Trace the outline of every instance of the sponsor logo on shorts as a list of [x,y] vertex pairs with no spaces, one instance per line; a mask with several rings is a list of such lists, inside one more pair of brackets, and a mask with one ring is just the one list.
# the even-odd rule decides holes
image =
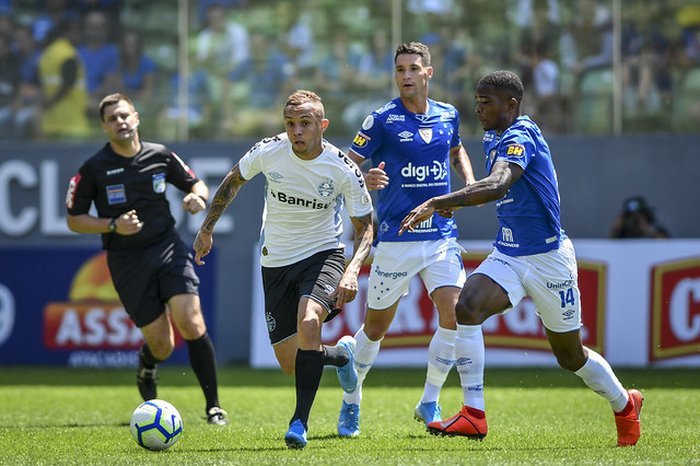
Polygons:
[[380,269],[378,265],[375,265],[374,271],[378,276],[395,280],[399,278],[407,277],[407,272],[403,271],[384,271]]
[[562,311],[563,320],[569,320],[573,318],[576,312],[576,311],[572,309],[569,309],[563,312]]
[[556,283],[548,282],[547,283],[547,288],[549,289],[553,289],[557,290],[571,287],[575,284],[574,280],[564,280],[566,281]]
[[266,322],[269,334],[270,333],[272,333],[276,328],[276,321],[273,316],[269,313],[266,313]]

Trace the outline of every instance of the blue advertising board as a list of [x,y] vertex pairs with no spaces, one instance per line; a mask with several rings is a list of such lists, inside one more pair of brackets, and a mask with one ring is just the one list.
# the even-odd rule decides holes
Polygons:
[[[0,364],[42,364],[78,367],[131,367],[137,364],[137,352],[142,343],[142,334],[133,324],[124,310],[113,287],[106,263],[106,253],[96,247],[33,246],[29,247],[0,247],[0,259],[3,265],[0,269]],[[215,339],[214,329],[210,322],[214,304],[215,255],[213,251],[207,258],[207,267],[196,267],[201,282],[199,292],[210,335]],[[184,364],[188,362],[187,349],[181,337],[177,334],[175,350],[167,363]]]

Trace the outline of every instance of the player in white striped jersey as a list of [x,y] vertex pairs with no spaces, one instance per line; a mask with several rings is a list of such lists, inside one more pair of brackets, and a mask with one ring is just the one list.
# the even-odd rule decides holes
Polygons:
[[[360,169],[337,148],[321,138],[328,124],[321,99],[311,91],[297,91],[288,98],[283,112],[286,132],[260,141],[245,154],[224,179],[218,189],[194,243],[195,260],[199,265],[211,249],[213,229],[219,217],[236,196],[241,186],[260,172],[266,178],[265,201],[261,239],[261,260],[267,325],[274,351],[283,372],[295,374],[297,402],[285,440],[289,448],[303,448],[307,443],[308,418],[320,381],[324,365],[337,366],[340,384],[345,392],[356,390],[357,376],[353,363],[354,337],[344,336],[334,348],[321,345],[321,324],[339,313],[342,305],[353,300],[357,292],[359,271],[370,250],[373,236],[372,221],[372,204]],[[354,250],[347,267],[340,238],[342,231],[340,212],[344,205],[347,209],[354,229]]]

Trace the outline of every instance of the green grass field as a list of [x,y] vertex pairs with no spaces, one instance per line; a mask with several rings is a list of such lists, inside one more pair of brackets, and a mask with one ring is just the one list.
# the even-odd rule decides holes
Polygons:
[[[0,367],[0,465],[32,464],[257,464],[411,465],[418,464],[700,464],[700,377],[697,370],[629,370],[617,371],[625,386],[640,388],[646,397],[642,418],[642,438],[636,448],[615,448],[615,427],[609,404],[586,388],[575,375],[556,369],[486,369],[486,401],[490,432],[484,441],[432,436],[411,415],[421,392],[425,371],[373,369],[365,384],[360,438],[338,439],[335,429],[341,397],[334,371],[326,371],[310,419],[309,445],[302,451],[287,450],[283,438],[294,403],[293,379],[275,371],[257,371],[240,368],[220,369],[220,398],[233,423],[225,428],[210,426],[204,420],[203,399],[189,368],[166,367],[161,370],[159,396],[176,405],[184,420],[184,435],[173,448],[159,453],[142,450],[131,438],[128,425],[131,413],[140,402],[134,382],[134,371]],[[440,398],[445,415],[452,415],[460,408],[461,394],[456,373],[452,373]]]

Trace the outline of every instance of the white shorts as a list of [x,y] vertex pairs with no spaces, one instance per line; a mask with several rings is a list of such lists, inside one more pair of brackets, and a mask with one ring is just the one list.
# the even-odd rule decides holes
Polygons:
[[374,310],[380,310],[389,308],[403,296],[408,294],[410,280],[417,274],[419,274],[428,292],[432,293],[435,289],[447,286],[462,288],[466,280],[466,274],[461,254],[465,250],[457,243],[455,238],[430,241],[402,242],[381,242],[376,246],[369,278],[368,307]]
[[529,296],[535,304],[537,312],[545,328],[553,332],[562,333],[573,331],[581,328],[581,314],[580,293],[577,282],[578,275],[574,248],[571,240],[567,239],[560,243],[559,248],[545,253],[526,256],[513,257],[501,253],[495,248],[489,255],[471,274],[485,274],[502,287],[507,294],[511,304],[504,312],[517,305],[525,296]]

